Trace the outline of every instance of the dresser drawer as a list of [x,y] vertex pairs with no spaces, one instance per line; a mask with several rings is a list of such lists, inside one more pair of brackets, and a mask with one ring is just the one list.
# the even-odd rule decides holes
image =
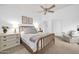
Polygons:
[[20,44],[20,40],[14,40],[10,42],[8,42],[1,44],[1,48],[0,46],[1,50],[4,50],[15,46]]
[[10,35],[2,36],[1,39],[5,39],[12,38],[19,37],[19,35],[17,34],[15,35]]
[[15,38],[11,38],[1,39],[1,43],[4,43],[15,40],[20,40],[20,38],[18,37],[13,37]]
[[5,35],[1,35],[0,38],[0,51],[13,47],[20,44],[20,35],[18,34],[3,34]]

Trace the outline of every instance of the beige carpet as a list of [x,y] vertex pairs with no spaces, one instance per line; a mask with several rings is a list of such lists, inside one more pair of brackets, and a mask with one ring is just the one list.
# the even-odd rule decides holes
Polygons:
[[[52,43],[44,53],[47,54],[72,54],[77,53],[75,54],[79,53],[79,45],[75,44],[71,44],[63,41],[58,38],[54,39],[56,40],[55,43],[55,45],[52,45]],[[31,52],[27,52],[29,51],[22,45],[21,45],[14,47],[1,52],[0,53],[3,54],[29,54]]]

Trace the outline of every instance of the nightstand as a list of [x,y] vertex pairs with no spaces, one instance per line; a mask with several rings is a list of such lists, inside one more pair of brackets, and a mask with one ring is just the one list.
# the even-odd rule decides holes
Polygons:
[[20,45],[20,35],[18,34],[0,34],[0,51],[10,48],[15,46]]

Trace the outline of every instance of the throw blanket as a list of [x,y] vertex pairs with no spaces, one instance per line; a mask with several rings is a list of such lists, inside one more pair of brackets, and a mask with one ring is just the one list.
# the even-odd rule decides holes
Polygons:
[[48,33],[40,33],[38,34],[37,34],[31,37],[30,40],[30,41],[34,43],[38,41],[39,39],[48,35],[50,34]]

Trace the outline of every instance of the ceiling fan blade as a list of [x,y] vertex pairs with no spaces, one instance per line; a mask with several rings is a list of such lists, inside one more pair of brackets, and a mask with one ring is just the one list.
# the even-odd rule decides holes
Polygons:
[[47,9],[51,9],[55,7],[55,4],[50,7]]
[[47,11],[53,13],[55,12],[53,11]]
[[42,6],[39,6],[43,9],[46,9]]

